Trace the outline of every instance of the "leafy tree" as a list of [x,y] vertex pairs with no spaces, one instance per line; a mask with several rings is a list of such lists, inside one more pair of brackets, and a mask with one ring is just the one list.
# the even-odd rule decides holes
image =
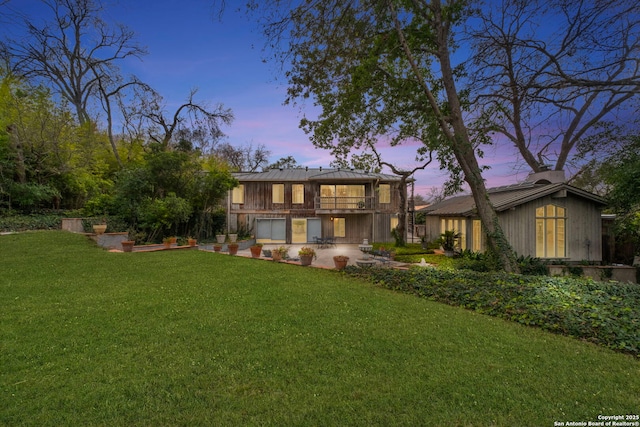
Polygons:
[[231,188],[237,185],[237,181],[233,178],[225,164],[221,163],[213,156],[202,159],[197,151],[165,151],[161,144],[151,144],[143,165],[125,167],[122,171],[118,172],[112,199],[104,199],[105,207],[126,220],[132,230],[137,230],[147,240],[151,241],[168,234],[192,235],[196,236],[213,235],[216,230],[208,230],[220,202]]
[[347,0],[309,1],[289,9],[289,2],[273,0],[265,2],[252,2],[252,6],[263,11],[269,43],[281,47],[281,59],[292,62],[287,74],[289,82],[289,100],[312,98],[323,109],[317,120],[303,119],[301,124],[316,147],[342,151],[352,151],[384,141],[392,146],[420,140],[424,147],[417,152],[418,162],[424,161],[427,154],[435,150],[440,163],[449,167],[455,182],[463,179],[470,186],[487,238],[487,248],[499,255],[500,264],[508,271],[517,271],[518,267],[513,253],[500,228],[495,211],[490,203],[478,161],[478,145],[487,141],[487,133],[467,124],[468,97],[457,85],[463,70],[456,68],[452,61],[456,43],[456,27],[465,22],[471,10],[467,1],[449,1],[443,4],[440,0],[403,2],[396,0],[351,1]]
[[623,150],[607,158],[602,164],[599,171],[609,189],[607,196],[610,206],[617,215],[616,222],[619,236],[631,239],[635,245],[635,253],[640,255],[640,194],[638,190],[640,186],[640,136],[636,135],[627,140]]
[[278,169],[282,168],[291,169],[302,168],[297,162],[293,156],[289,155],[290,156],[280,158],[279,160],[264,167],[262,171],[267,171],[271,169]]
[[[95,161],[96,154],[100,148],[94,138],[84,139],[82,128],[78,128],[70,112],[62,106],[55,104],[46,88],[28,86],[12,75],[4,75],[0,81],[0,154],[2,190],[5,206],[27,210],[39,207],[60,207],[75,208],[84,201],[94,174],[91,168]],[[82,161],[75,160],[82,157]]]

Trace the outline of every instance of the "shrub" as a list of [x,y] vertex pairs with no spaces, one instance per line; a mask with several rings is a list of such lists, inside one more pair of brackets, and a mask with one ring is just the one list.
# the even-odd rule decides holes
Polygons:
[[33,230],[43,230],[60,229],[63,215],[59,213],[41,213],[43,214],[17,215],[0,216],[0,231],[7,232],[11,232]]

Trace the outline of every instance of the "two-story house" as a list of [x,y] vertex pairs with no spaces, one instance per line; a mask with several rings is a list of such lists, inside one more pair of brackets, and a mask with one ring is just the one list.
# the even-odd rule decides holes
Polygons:
[[397,226],[398,214],[401,210],[399,193],[400,177],[378,173],[371,173],[350,169],[297,168],[293,169],[274,169],[263,172],[243,173],[233,173],[240,185],[230,191],[227,209],[227,223],[230,230],[244,229],[252,231],[259,243],[301,243],[314,242],[316,237],[322,238],[333,237],[336,243],[361,243],[364,238],[373,241],[393,241],[391,230]]

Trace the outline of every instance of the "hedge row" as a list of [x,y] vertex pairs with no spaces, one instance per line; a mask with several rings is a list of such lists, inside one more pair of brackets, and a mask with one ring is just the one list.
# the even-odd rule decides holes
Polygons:
[[640,285],[596,282],[588,279],[541,276],[528,276],[503,273],[486,273],[470,271],[447,271],[430,268],[415,268],[403,270],[349,267],[346,273],[368,279],[383,287],[410,293],[436,301],[462,307],[527,325],[540,327],[549,331],[593,342],[606,347],[640,357]]
[[61,229],[61,221],[63,216],[59,214],[34,214],[32,215],[0,215],[0,232],[14,232],[32,230],[44,230]]

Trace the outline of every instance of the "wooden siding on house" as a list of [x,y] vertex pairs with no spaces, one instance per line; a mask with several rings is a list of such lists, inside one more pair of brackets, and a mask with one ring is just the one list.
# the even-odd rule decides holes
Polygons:
[[[566,209],[565,238],[566,257],[562,258],[566,261],[576,262],[585,260],[592,261],[602,261],[602,247],[601,242],[602,230],[601,211],[598,205],[588,200],[565,192],[559,197],[548,195],[532,201],[518,205],[510,209],[498,212],[499,221],[503,231],[514,251],[519,255],[536,257],[536,209],[550,204]],[[461,216],[427,216],[425,227],[429,241],[439,238],[440,232],[440,218],[461,218]],[[467,248],[472,248],[473,226],[473,220],[478,217],[466,217],[466,238]]]
[[[320,218],[322,233],[322,237],[334,236],[334,224],[332,218],[345,218],[345,237],[336,237],[336,243],[360,243],[364,238],[373,241],[392,241],[390,222],[392,216],[397,215],[399,208],[398,182],[386,183],[391,185],[390,203],[380,203],[375,185],[378,181],[373,179],[369,181],[344,181],[334,182],[302,181],[240,181],[244,186],[244,204],[228,204],[227,222],[230,229],[246,228],[255,232],[256,220],[262,218],[286,218],[287,242],[292,242],[292,218]],[[324,184],[336,185],[345,184],[356,184],[364,186],[367,204],[364,209],[341,208],[337,206],[332,209],[322,209],[317,204],[320,194],[320,186]],[[304,204],[293,204],[293,186],[297,184],[304,184]],[[273,184],[282,184],[284,188],[284,203],[274,203],[272,198]]]

